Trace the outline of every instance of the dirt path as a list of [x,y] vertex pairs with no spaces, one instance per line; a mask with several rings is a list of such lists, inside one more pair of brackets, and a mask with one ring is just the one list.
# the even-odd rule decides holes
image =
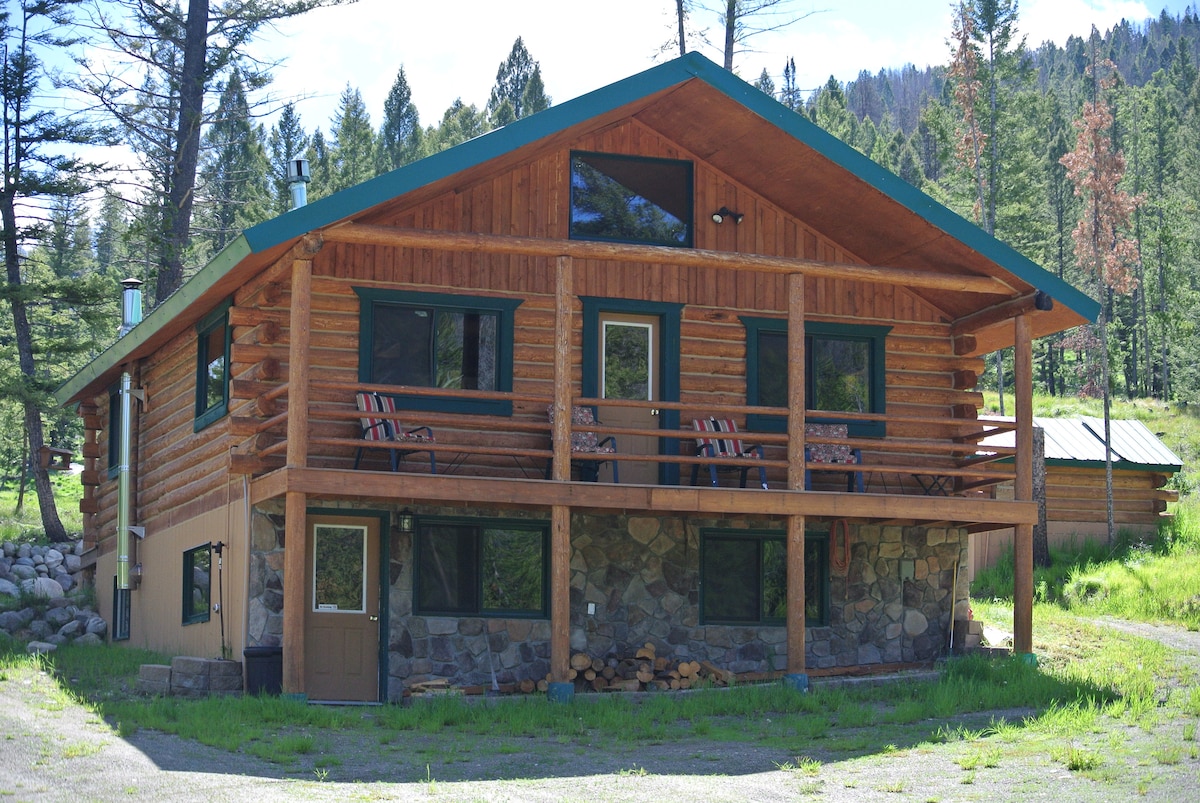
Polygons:
[[[981,731],[1000,718],[1019,724],[1028,712],[986,712],[945,722],[922,722],[885,732],[880,728],[838,729],[836,739],[862,741],[861,749],[834,751],[831,738],[796,739],[784,748],[691,738],[625,742],[583,735],[575,739],[499,739],[480,750],[478,739],[450,734],[404,734],[388,743],[369,730],[319,734],[316,750],[283,767],[243,753],[233,754],[169,735],[144,731],[122,739],[111,725],[63,695],[50,676],[30,670],[0,676],[0,796],[16,801],[253,801],[436,800],[443,801],[631,801],[677,799],[701,801],[1022,800],[1180,800],[1184,790],[1200,788],[1200,760],[1195,749],[1196,718],[1189,723],[1178,716],[1150,728],[1122,725],[1064,744],[1040,732],[944,743],[934,735],[944,727]],[[1101,624],[1171,646],[1191,677],[1200,677],[1200,632],[1106,619]],[[1072,772],[1055,753],[1068,747],[1102,754],[1104,763],[1096,773]],[[798,766],[801,756],[821,762],[808,773]]]

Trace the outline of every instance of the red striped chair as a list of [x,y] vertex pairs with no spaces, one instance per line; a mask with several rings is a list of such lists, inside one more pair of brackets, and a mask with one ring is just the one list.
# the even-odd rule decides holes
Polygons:
[[[830,469],[814,469],[818,471],[844,471],[847,476],[847,491],[864,493],[863,471],[853,468],[847,469],[843,466],[860,466],[862,462],[861,450],[840,443],[806,443],[805,452],[806,463],[818,463],[830,465]],[[845,439],[848,435],[848,426],[844,424],[806,424],[805,428],[806,436],[814,436],[822,438]],[[805,490],[812,490],[812,469],[805,468]]]
[[[364,445],[358,448],[354,466],[356,470],[360,463],[364,448],[369,448],[371,443],[398,442],[435,444],[435,438],[431,428],[426,426],[405,430],[397,429],[398,421],[393,418],[378,417],[370,414],[375,413],[394,414],[396,410],[394,398],[388,395],[371,392],[357,392],[356,398],[359,411],[364,414],[359,419],[362,430],[361,435]],[[398,471],[400,460],[404,459],[410,450],[388,449],[391,471]],[[436,453],[429,449],[431,473],[436,474]],[[410,451],[424,451],[419,449]]]
[[[696,432],[721,433],[725,436],[705,435],[697,437],[696,456],[714,458],[739,458],[747,461],[755,460],[759,461],[758,470],[761,489],[767,489],[766,471],[761,462],[764,458],[762,445],[745,445],[741,439],[735,437],[738,430],[735,422],[731,419],[718,419],[712,417],[705,419],[693,419],[693,425]],[[740,487],[745,489],[748,472],[752,466],[748,461],[745,465],[737,465],[710,463],[709,468],[712,486],[718,486],[718,471],[740,471]],[[692,486],[697,484],[700,463],[694,463],[692,469]]]

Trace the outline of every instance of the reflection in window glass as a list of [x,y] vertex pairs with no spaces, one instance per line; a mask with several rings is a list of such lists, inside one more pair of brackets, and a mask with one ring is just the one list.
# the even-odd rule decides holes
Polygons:
[[[703,621],[714,623],[756,623],[783,624],[787,615],[787,568],[785,539],[781,537],[727,533],[702,533],[701,582],[702,587],[701,616]],[[815,536],[805,538],[805,616],[807,624],[820,625],[827,622],[827,549],[825,537]]]
[[471,312],[449,308],[378,303],[375,307],[373,318],[372,349],[373,383],[474,390],[496,390],[499,316],[489,312]]
[[182,622],[186,624],[209,621],[211,605],[211,572],[212,558],[209,544],[205,544],[183,552],[183,601]]
[[650,337],[651,329],[649,325],[606,322],[604,326],[604,399],[650,400],[650,379],[653,369],[651,363],[652,356]]
[[871,410],[870,399],[870,345],[864,340],[811,337],[807,339],[812,376],[813,399],[810,408],[818,410],[856,412],[867,412]]
[[424,522],[417,530],[415,555],[417,613],[436,614],[545,616],[546,607],[546,580],[547,564],[545,527],[518,527],[461,523]]
[[314,528],[313,589],[313,610],[365,613],[366,565],[366,528],[361,526],[318,525]]
[[572,238],[609,240],[680,246],[691,246],[692,210],[692,164],[685,161],[640,158],[608,154],[572,153],[570,234]]

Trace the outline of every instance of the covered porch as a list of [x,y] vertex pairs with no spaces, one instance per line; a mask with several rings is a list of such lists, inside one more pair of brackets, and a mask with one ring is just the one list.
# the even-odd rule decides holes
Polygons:
[[[1010,325],[1016,356],[1016,448],[980,451],[977,442],[994,430],[971,417],[928,420],[886,415],[889,437],[847,439],[866,453],[861,469],[880,479],[867,483],[867,493],[805,489],[805,471],[828,468],[806,459],[805,360],[805,274],[851,273],[863,280],[915,284],[995,295],[1000,289],[995,279],[710,252],[655,248],[389,230],[351,225],[325,233],[327,240],[401,242],[417,247],[458,247],[540,254],[555,252],[553,399],[518,393],[498,394],[515,406],[511,420],[423,412],[421,422],[484,432],[484,438],[443,438],[421,449],[535,466],[534,472],[435,475],[416,471],[351,470],[341,466],[362,442],[342,434],[359,413],[347,403],[348,388],[309,375],[312,259],[301,254],[291,261],[287,375],[253,401],[255,415],[235,415],[230,428],[244,441],[231,458],[233,471],[252,475],[251,502],[285,499],[287,544],[284,567],[283,682],[285,692],[304,693],[304,631],[306,510],[319,500],[382,500],[415,504],[488,502],[550,511],[550,672],[553,685],[568,682],[570,521],[573,510],[595,510],[769,516],[787,525],[787,673],[799,686],[806,682],[804,534],[808,520],[944,522],[974,530],[1010,526],[1016,530],[1017,585],[1014,624],[1016,652],[1032,653],[1032,529],[1038,515],[1032,497],[1032,312],[1040,301],[1031,293],[985,307],[953,327],[963,339],[977,331]],[[784,433],[744,433],[765,446],[762,462],[772,478],[767,490],[669,484],[575,482],[571,478],[571,407],[601,401],[581,394],[575,384],[573,254],[587,259],[598,248],[610,259],[712,261],[718,265],[787,274],[788,402]],[[604,428],[605,433],[657,437],[665,445],[656,454],[619,454],[619,460],[682,467],[713,460],[688,453],[695,436],[679,424],[673,429]],[[682,401],[653,403],[657,409],[672,411],[676,423],[698,413],[744,417],[761,411],[749,406],[698,407]],[[549,447],[504,446],[495,433],[548,433]],[[987,498],[987,487],[1014,478],[1014,501]],[[419,394],[418,388],[360,385],[358,389]],[[916,476],[940,478],[937,489],[949,495],[927,496],[930,488]],[[553,426],[538,418],[548,403],[555,412]],[[993,465],[993,460],[1012,456],[1014,469]],[[549,459],[552,467],[546,480],[536,469]],[[341,420],[342,429],[318,426],[315,422]],[[837,413],[843,418],[870,420],[879,416]]]

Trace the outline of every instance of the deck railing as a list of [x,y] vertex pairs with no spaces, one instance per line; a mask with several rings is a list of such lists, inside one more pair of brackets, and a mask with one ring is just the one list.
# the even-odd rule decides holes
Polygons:
[[[402,410],[394,414],[372,413],[372,417],[395,418],[397,428],[431,426],[437,434],[435,443],[369,442],[372,450],[394,449],[403,453],[434,451],[440,472],[544,478],[553,455],[553,430],[546,412],[551,400],[543,395],[368,384],[349,385],[316,381],[310,383],[308,465],[350,467],[363,441],[358,435],[360,413],[354,402],[356,391],[377,392],[402,397],[503,401],[512,405],[512,416],[449,413],[435,410]],[[840,444],[861,450],[866,491],[875,493],[979,495],[991,486],[1013,480],[1015,447],[979,445],[987,437],[1017,428],[1014,422],[817,411],[806,411],[809,420],[883,424],[886,437],[806,437],[807,444]],[[618,446],[630,436],[659,438],[663,453],[637,454],[621,449],[615,457],[621,463],[678,464],[680,480],[686,484],[693,466],[745,466],[745,458],[696,456],[696,434],[690,421],[711,416],[734,419],[739,425],[738,437],[746,443],[763,445],[764,459],[751,465],[766,467],[770,488],[787,489],[791,449],[803,456],[805,443],[790,443],[787,433],[752,431],[742,427],[748,416],[767,415],[786,420],[786,412],[778,408],[703,403],[695,401],[653,402],[574,397],[571,404],[607,408],[620,407],[673,412],[680,423],[677,429],[619,427],[602,422],[585,430],[617,437]],[[277,408],[288,399],[286,383],[253,404],[254,416],[235,416],[233,431],[245,439],[235,459],[235,469],[255,474],[281,465],[287,448],[285,431],[288,411]],[[829,464],[799,460],[798,465],[813,472],[815,490],[844,487]],[[572,461],[609,460],[614,456],[573,453]],[[580,426],[570,422],[567,432],[584,431]]]

